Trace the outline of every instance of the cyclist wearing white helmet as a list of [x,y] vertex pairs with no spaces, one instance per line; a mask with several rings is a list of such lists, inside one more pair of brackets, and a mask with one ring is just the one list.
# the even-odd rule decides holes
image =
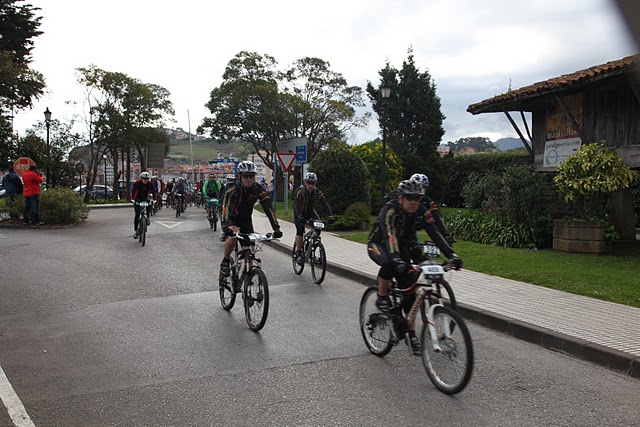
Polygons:
[[306,220],[320,218],[318,213],[314,210],[316,201],[322,202],[324,208],[324,212],[331,218],[332,213],[331,209],[324,196],[323,192],[319,190],[316,186],[318,179],[316,173],[310,172],[305,174],[304,179],[304,183],[294,190],[293,194],[294,208],[294,223],[296,227],[295,248],[297,248],[296,257],[296,262],[300,265],[304,264],[302,249],[303,243],[303,237]]
[[[407,272],[411,263],[419,263],[424,260],[422,249],[416,238],[416,224],[419,218],[424,216],[428,213],[421,203],[424,193],[424,189],[421,183],[409,180],[400,182],[396,191],[396,199],[387,201],[383,206],[368,238],[368,253],[370,258],[381,267],[377,275],[378,291],[378,299],[375,304],[383,312],[390,308],[388,289],[391,279],[395,277],[400,287],[405,288],[416,281]],[[434,241],[447,257],[457,259],[457,257],[432,223],[427,225],[427,231]],[[407,325],[412,349],[415,354],[421,354],[421,344],[415,333],[415,320]],[[413,303],[414,296],[403,299],[403,306],[407,312]],[[461,267],[461,262],[457,266]]]
[[131,201],[134,206],[134,210],[135,214],[134,219],[134,233],[133,238],[138,239],[138,223],[140,219],[140,207],[139,203],[145,201],[150,201],[154,197],[155,191],[154,187],[150,181],[150,175],[147,171],[140,173],[140,179],[136,180],[132,187],[131,194]]
[[[224,233],[230,236],[236,232],[249,233],[254,233],[252,218],[253,207],[258,200],[263,207],[274,231],[272,235],[276,238],[282,237],[282,233],[273,209],[271,199],[265,189],[259,184],[255,182],[256,168],[252,161],[244,161],[239,163],[237,170],[239,177],[234,186],[226,191],[223,203],[223,211],[222,220],[226,222]],[[225,243],[223,259],[220,266],[222,275],[228,275],[230,271],[230,254],[234,250],[237,238],[228,238]]]

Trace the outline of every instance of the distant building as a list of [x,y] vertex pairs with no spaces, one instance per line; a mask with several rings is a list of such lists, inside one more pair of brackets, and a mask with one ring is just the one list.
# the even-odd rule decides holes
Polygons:
[[437,148],[437,153],[441,156],[446,156],[450,151],[450,147],[446,145],[439,145]]

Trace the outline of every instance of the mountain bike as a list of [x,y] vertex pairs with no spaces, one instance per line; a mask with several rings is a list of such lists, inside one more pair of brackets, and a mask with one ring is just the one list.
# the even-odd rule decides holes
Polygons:
[[310,261],[312,277],[316,284],[321,284],[324,279],[326,272],[326,251],[320,237],[321,231],[326,228],[326,225],[335,222],[332,218],[326,221],[315,219],[305,220],[306,224],[310,224],[312,228],[303,235],[303,258],[304,262],[301,266],[297,262],[297,249],[294,244],[292,250],[292,264],[294,273],[299,275],[303,272],[306,261]]
[[176,217],[180,217],[181,213],[185,211],[186,207],[185,194],[183,193],[176,193],[175,198],[176,200],[175,205],[176,213]]
[[273,240],[271,232],[265,235],[257,233],[233,233],[230,238],[236,237],[236,246],[232,254],[229,277],[220,272],[219,281],[219,290],[220,300],[223,308],[228,311],[234,307],[237,293],[242,293],[246,320],[250,329],[256,332],[260,331],[266,323],[269,306],[269,294],[267,278],[261,267],[261,259],[256,257],[256,253],[261,250],[264,243]]
[[215,231],[217,230],[218,214],[218,208],[219,202],[217,198],[207,198],[207,202],[205,208],[211,212],[207,217],[211,228]]
[[134,202],[140,206],[140,218],[138,224],[138,228],[137,230],[139,243],[144,247],[146,243],[146,237],[147,229],[150,224],[150,220],[148,210],[149,206],[149,202],[144,201],[142,202]]
[[[400,289],[394,278],[389,290],[391,309],[382,313],[375,305],[378,290],[377,286],[369,287],[362,296],[359,312],[361,333],[370,352],[376,356],[383,357],[403,339],[412,354],[406,320],[413,321],[420,306],[424,303],[427,307],[426,314],[427,322],[423,324],[420,337],[422,347],[421,358],[427,375],[436,388],[446,394],[454,394],[463,390],[471,378],[474,362],[473,344],[468,329],[461,316],[451,309],[439,303],[434,291],[434,281],[441,280],[445,272],[453,268],[449,260],[442,265],[432,260],[426,260],[411,270],[420,273],[416,282],[406,289]],[[403,299],[413,293],[417,296],[406,317],[403,313]]]

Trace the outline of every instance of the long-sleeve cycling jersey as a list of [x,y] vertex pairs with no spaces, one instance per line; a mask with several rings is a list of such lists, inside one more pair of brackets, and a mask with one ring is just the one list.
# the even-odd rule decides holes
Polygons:
[[238,180],[235,185],[227,189],[224,195],[222,221],[228,225],[235,225],[250,222],[254,204],[259,201],[263,207],[273,229],[278,231],[280,227],[272,207],[272,201],[265,189],[259,184],[254,182],[250,187],[246,187]]
[[385,244],[391,257],[400,256],[408,251],[410,253],[414,252],[418,244],[416,240],[416,224],[419,219],[423,219],[425,224],[425,229],[427,233],[445,255],[448,259],[453,256],[453,251],[444,238],[439,232],[432,215],[422,204],[415,213],[411,214],[405,212],[396,200],[391,200],[384,205],[379,214],[368,239],[369,243],[378,243]]
[[294,192],[293,196],[294,204],[294,215],[295,219],[301,218],[312,217],[317,218],[317,215],[314,210],[316,201],[322,202],[326,212],[329,216],[333,215],[331,209],[322,192],[318,188],[314,188],[312,192],[308,192],[304,184],[298,187]]
[[155,194],[154,185],[148,180],[145,184],[140,178],[132,185],[131,199],[137,202],[147,201],[151,199],[153,194]]
[[[450,238],[449,233],[442,217],[442,214],[433,200],[427,196],[423,196],[421,204],[426,210],[430,212],[433,219],[434,223],[438,230],[438,231],[445,239]],[[385,204],[391,200],[397,200],[399,193],[396,189],[386,195],[383,200],[383,204]]]
[[202,193],[205,197],[209,198],[218,197],[220,196],[221,185],[220,181],[216,180],[207,180],[204,184],[202,189]]

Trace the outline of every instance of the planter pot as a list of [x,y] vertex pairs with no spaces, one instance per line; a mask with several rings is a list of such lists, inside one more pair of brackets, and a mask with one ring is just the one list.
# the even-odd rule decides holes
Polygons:
[[562,220],[554,220],[553,235],[553,249],[566,252],[587,253],[601,253],[608,252],[610,248],[605,239],[605,230],[607,226],[606,222],[592,221]]

